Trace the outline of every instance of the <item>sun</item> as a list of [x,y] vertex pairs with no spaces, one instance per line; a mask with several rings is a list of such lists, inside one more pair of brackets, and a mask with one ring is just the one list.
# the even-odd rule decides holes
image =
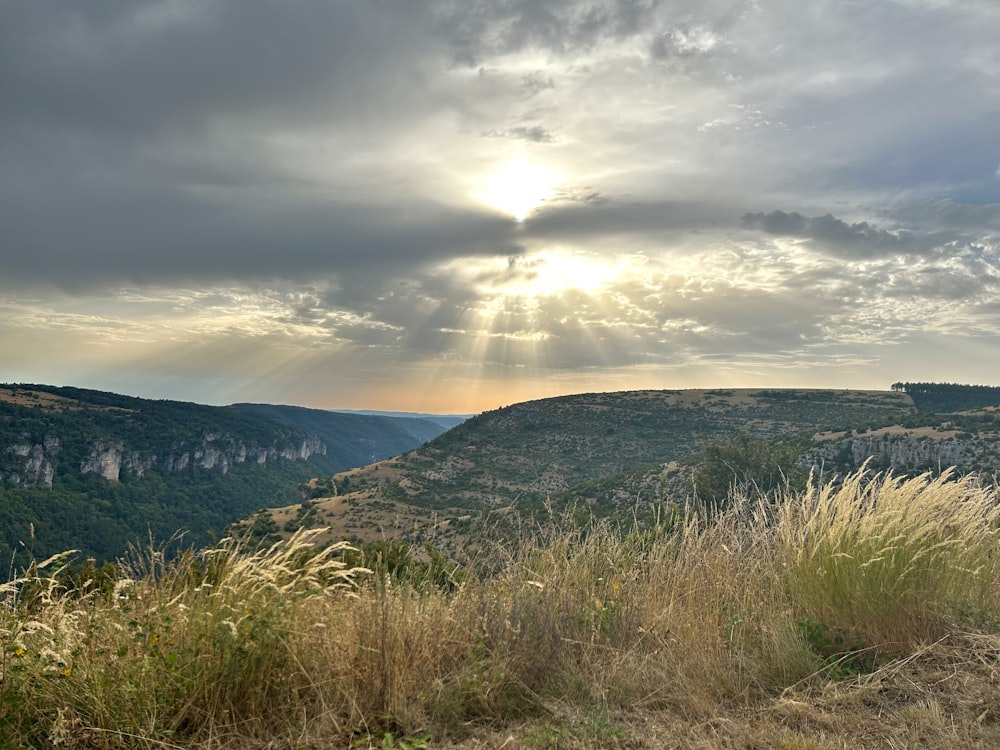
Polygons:
[[488,205],[509,215],[517,222],[522,222],[539,206],[552,196],[557,182],[557,175],[542,165],[521,158],[508,162],[482,178],[476,197]]

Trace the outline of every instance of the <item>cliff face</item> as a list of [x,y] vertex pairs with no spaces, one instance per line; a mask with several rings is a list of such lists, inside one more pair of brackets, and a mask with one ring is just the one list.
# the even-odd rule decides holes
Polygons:
[[[181,447],[165,456],[145,455],[131,448],[121,440],[97,440],[91,443],[85,457],[79,463],[80,474],[98,474],[108,481],[119,482],[125,472],[141,478],[147,470],[158,468],[172,472],[181,472],[195,467],[227,473],[231,466],[248,462],[264,465],[273,460],[305,460],[315,455],[326,455],[328,447],[315,437],[306,438],[295,444],[282,446],[267,446],[251,445],[214,433],[206,433],[199,444]],[[0,473],[0,480],[19,487],[51,489],[61,450],[59,438],[47,435],[41,442],[22,442],[7,447],[7,470]]]
[[19,443],[7,447],[8,461],[15,465],[4,472],[0,472],[0,481],[5,480],[14,486],[52,488],[52,482],[55,471],[55,463],[60,452],[60,443],[56,436],[45,436],[41,442],[33,444],[29,442]]
[[162,459],[154,455],[143,460],[137,452],[127,450],[121,442],[106,443],[99,441],[93,444],[90,454],[80,467],[81,473],[98,473],[110,481],[119,481],[123,470],[140,477],[147,469],[162,466],[168,471],[181,472],[193,466],[208,470],[217,469],[226,474],[231,466],[248,462],[264,465],[276,459],[295,460],[305,460],[314,455],[326,455],[326,446],[316,438],[307,438],[295,446],[248,446],[243,443],[212,433],[206,434],[199,445],[166,456]]
[[128,451],[121,441],[97,441],[91,445],[89,455],[80,463],[80,474],[95,473],[99,474],[109,481],[119,481],[123,469],[128,470],[140,477],[151,464],[142,460],[137,451]]
[[1000,436],[989,434],[975,435],[953,431],[940,431],[885,429],[862,434],[822,440],[807,454],[807,462],[814,466],[841,466],[849,468],[859,468],[866,460],[871,459],[875,468],[904,472],[935,471],[952,466],[959,466],[966,470],[993,472],[1000,470]]

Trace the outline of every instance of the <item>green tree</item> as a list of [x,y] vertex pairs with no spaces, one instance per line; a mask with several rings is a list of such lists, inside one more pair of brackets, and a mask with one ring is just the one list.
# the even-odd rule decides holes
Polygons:
[[762,497],[782,489],[796,491],[804,489],[809,474],[800,462],[800,450],[793,445],[772,440],[755,438],[744,428],[734,435],[718,436],[707,441],[697,461],[692,479],[693,493],[698,498],[717,507],[725,505],[734,494],[744,494],[752,498]]

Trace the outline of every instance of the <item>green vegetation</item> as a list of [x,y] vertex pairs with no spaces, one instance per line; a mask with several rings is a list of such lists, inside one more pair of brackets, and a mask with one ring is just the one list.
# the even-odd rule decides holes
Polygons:
[[901,479],[859,473],[840,483],[781,498],[738,498],[715,514],[687,514],[674,524],[629,529],[556,517],[482,553],[459,580],[434,580],[407,547],[389,544],[365,553],[375,573],[355,567],[358,553],[336,546],[319,551],[305,534],[255,553],[233,544],[173,558],[147,553],[125,562],[115,585],[72,591],[58,581],[58,560],[42,563],[5,587],[0,617],[0,746],[150,748],[499,747],[589,748],[666,746],[811,748],[860,747],[994,747],[1000,745],[994,666],[1000,647],[998,629],[1000,504],[994,490],[971,476]]
[[698,499],[717,507],[726,504],[733,496],[745,496],[753,499],[774,495],[782,489],[789,493],[805,489],[808,473],[800,463],[804,447],[778,441],[753,438],[747,430],[739,430],[734,436],[717,436],[707,440],[695,466],[692,478],[692,493]]
[[968,385],[949,383],[922,383],[898,382],[891,386],[894,392],[904,392],[911,397],[919,411],[941,414],[1000,405],[1000,387],[979,385]]
[[297,484],[322,471],[327,465],[318,459],[298,462],[278,461],[269,466],[246,464],[234,466],[225,474],[218,470],[194,469],[184,473],[147,471],[142,479],[132,478],[113,484],[97,475],[58,474],[51,489],[0,488],[0,559],[18,569],[24,569],[32,557],[42,558],[70,548],[80,550],[80,557],[91,556],[102,562],[116,559],[131,545],[148,538],[167,539],[182,531],[185,546],[203,546],[223,535],[228,525],[261,507],[288,504],[298,501]]
[[[755,438],[808,434],[843,423],[879,422],[912,414],[913,404],[905,394],[882,392],[800,390],[778,391],[739,391],[649,391],[583,394],[522,403],[478,415],[391,463],[394,476],[384,476],[377,472],[352,478],[352,491],[396,483],[394,498],[427,509],[476,511],[515,503],[521,508],[539,508],[548,497],[648,466],[686,458],[698,452],[706,439],[744,429]],[[406,476],[405,491],[400,492],[400,473]]]

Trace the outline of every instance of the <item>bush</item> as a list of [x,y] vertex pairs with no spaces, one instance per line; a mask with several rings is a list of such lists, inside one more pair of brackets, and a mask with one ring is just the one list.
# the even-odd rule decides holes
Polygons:
[[697,461],[692,480],[692,493],[702,501],[718,508],[728,503],[733,496],[742,496],[755,499],[771,495],[780,490],[797,491],[804,489],[808,475],[801,463],[801,452],[796,446],[765,439],[755,439],[747,430],[740,430],[733,436],[718,436],[707,441]]

